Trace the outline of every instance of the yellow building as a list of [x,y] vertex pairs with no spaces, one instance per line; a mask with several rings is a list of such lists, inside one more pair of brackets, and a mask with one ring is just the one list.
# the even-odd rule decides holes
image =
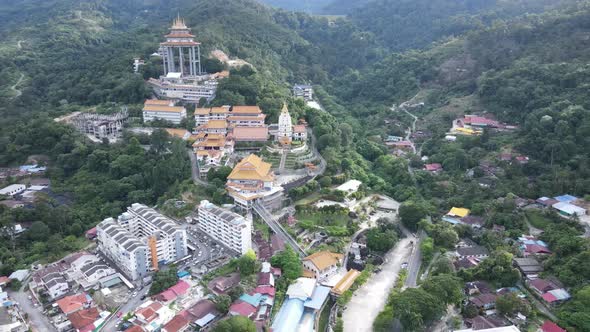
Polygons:
[[234,168],[227,179],[226,187],[229,193],[234,199],[237,204],[245,208],[250,208],[253,201],[264,197],[270,198],[277,194],[282,194],[282,187],[274,185],[275,176],[271,169],[271,164],[264,161],[253,153],[239,162]]
[[462,218],[467,216],[470,212],[470,210],[465,208],[452,207],[452,209],[446,214],[449,216],[459,217]]
[[338,270],[338,266],[342,261],[344,256],[342,254],[329,252],[330,251],[320,251],[304,258],[302,262],[304,269],[310,271],[314,274],[315,278],[319,280],[323,280],[335,274]]
[[352,286],[355,280],[359,277],[361,273],[354,269],[350,269],[344,276],[337,284],[333,287],[331,292],[336,296],[340,296]]

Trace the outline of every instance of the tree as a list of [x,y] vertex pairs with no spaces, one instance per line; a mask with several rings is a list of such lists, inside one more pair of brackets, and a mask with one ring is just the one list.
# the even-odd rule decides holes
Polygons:
[[222,295],[218,295],[214,298],[214,302],[218,311],[224,314],[228,312],[230,305],[231,307],[232,300],[230,296],[229,295],[221,294]]
[[446,224],[439,224],[433,225],[430,233],[436,245],[449,249],[454,248],[459,239],[457,234],[455,230],[449,225],[445,223]]
[[172,265],[168,270],[162,271],[157,271],[154,275],[152,283],[149,291],[149,295],[154,295],[159,293],[175,285],[179,280],[176,267]]
[[302,272],[302,265],[301,261],[299,257],[290,246],[286,246],[285,250],[276,255],[272,257],[271,261],[273,266],[276,266],[282,269],[282,275],[289,280],[294,280],[301,276]]
[[453,304],[458,303],[462,298],[462,280],[450,274],[441,274],[439,275],[430,277],[422,284],[422,288],[430,294],[432,294],[442,301],[447,304]]
[[391,304],[393,308],[394,316],[400,319],[405,331],[416,331],[421,330],[428,324],[441,315],[445,307],[440,299],[421,288],[408,288],[392,299]]
[[401,204],[399,209],[399,213],[400,219],[404,225],[412,230],[416,230],[418,222],[422,219],[428,215],[428,209],[423,202],[408,201]]
[[31,226],[27,232],[28,237],[32,240],[35,241],[44,241],[48,239],[51,233],[49,228],[44,222],[40,221],[35,221]]
[[445,274],[452,274],[454,270],[453,267],[452,263],[450,259],[443,255],[441,255],[434,263],[431,269],[431,275],[436,276],[434,275]]
[[397,233],[393,230],[384,230],[379,227],[370,229],[367,233],[367,246],[372,250],[381,252],[385,252],[392,248],[398,240]]
[[232,302],[236,301],[240,296],[244,294],[244,290],[242,286],[240,285],[238,285],[229,290],[228,294],[230,297]]
[[215,327],[213,328],[213,332],[256,332],[256,326],[249,318],[242,316],[234,316],[227,319],[221,321],[217,323]]
[[253,259],[252,256],[247,254],[245,254],[239,258],[237,262],[239,271],[241,276],[243,277],[251,275],[255,273],[256,271],[256,260],[255,255]]
[[511,316],[519,312],[523,313],[524,315],[528,315],[528,309],[521,299],[517,297],[514,293],[509,293],[499,296],[496,300],[496,308],[501,314]]

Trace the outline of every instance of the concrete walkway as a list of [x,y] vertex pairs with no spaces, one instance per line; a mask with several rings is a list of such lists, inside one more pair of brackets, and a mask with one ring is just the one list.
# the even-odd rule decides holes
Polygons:
[[343,313],[344,330],[358,332],[372,331],[372,326],[373,322],[379,313],[385,306],[389,293],[393,287],[401,269],[401,264],[408,261],[412,254],[413,245],[410,242],[416,243],[418,239],[413,236],[410,236],[399,241],[394,248],[385,255],[386,262],[381,266],[381,271],[375,274],[362,286],[355,293]]

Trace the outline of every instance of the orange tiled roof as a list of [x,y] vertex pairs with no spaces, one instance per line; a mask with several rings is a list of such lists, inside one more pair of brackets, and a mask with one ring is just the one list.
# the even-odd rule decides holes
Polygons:
[[149,99],[147,99],[144,103],[144,105],[157,105],[168,106],[172,104],[173,106],[174,102],[173,101],[167,100]]
[[342,254],[329,252],[330,251],[320,251],[304,258],[304,261],[310,260],[319,270],[323,270],[328,267],[339,264],[338,263],[342,260],[343,256]]
[[75,312],[67,316],[69,320],[74,328],[81,331],[86,327],[92,324],[100,317],[98,309],[96,307],[92,307],[92,308]]
[[228,177],[228,179],[233,180],[251,180],[270,181],[274,180],[274,176],[270,169],[271,169],[271,164],[265,162],[259,157],[253,154],[252,154],[240,161],[234,168]]
[[186,136],[190,134],[186,129],[168,128],[164,129],[167,131],[169,135],[180,138],[184,139]]
[[212,107],[211,109],[211,113],[214,114],[224,114],[229,112],[228,108],[226,107]]
[[266,140],[268,137],[268,127],[236,127],[233,131],[234,138],[238,141],[242,140]]
[[233,106],[232,109],[232,114],[257,114],[262,113],[262,110],[258,107],[260,106]]
[[165,112],[177,113],[181,113],[185,111],[184,107],[178,106],[172,106],[152,105],[144,105],[143,111]]
[[82,309],[88,301],[86,293],[81,293],[74,295],[65,297],[61,299],[56,302],[59,307],[64,313],[68,314],[78,310]]
[[210,108],[196,108],[194,112],[195,115],[210,115],[208,114],[212,111],[211,110]]
[[220,129],[227,128],[227,121],[225,120],[211,120],[206,124],[207,128],[212,129]]
[[305,125],[297,125],[293,126],[293,132],[297,133],[301,133],[306,132],[306,128]]

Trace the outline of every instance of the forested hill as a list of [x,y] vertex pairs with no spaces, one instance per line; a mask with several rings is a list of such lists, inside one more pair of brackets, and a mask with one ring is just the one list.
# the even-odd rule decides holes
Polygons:
[[[356,6],[354,10],[350,11],[350,18],[364,30],[372,32],[390,49],[399,51],[414,48],[422,48],[445,37],[458,36],[468,31],[490,25],[496,20],[501,20],[530,13],[538,13],[562,4],[578,2],[574,0],[561,1],[557,0],[416,0],[375,0],[363,6]],[[333,5],[346,7],[357,2],[349,0],[339,0]]]

